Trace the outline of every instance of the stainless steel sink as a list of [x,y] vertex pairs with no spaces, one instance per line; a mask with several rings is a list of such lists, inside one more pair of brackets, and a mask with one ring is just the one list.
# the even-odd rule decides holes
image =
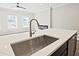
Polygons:
[[45,35],[38,37],[28,40],[16,43],[12,43],[11,46],[14,52],[15,56],[28,56],[38,51],[52,43],[56,41],[57,40],[59,39],[57,38],[52,37]]

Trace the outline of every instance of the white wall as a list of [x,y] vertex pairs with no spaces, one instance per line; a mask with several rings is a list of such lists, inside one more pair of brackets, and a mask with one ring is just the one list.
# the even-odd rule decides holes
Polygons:
[[[22,16],[26,16],[30,18],[29,19],[30,21],[33,17],[34,19],[34,14],[26,11],[13,10],[10,9],[0,8],[0,34],[8,33],[13,32],[13,33],[16,32],[20,32],[25,31],[29,28],[23,28],[22,23]],[[17,16],[17,22],[18,20],[17,25],[18,26],[17,29],[12,29],[14,30],[10,29],[12,30],[8,29],[8,22],[7,24],[8,15],[13,15]]]
[[52,26],[55,28],[59,28],[68,29],[73,29],[78,31],[79,33],[79,4],[77,3],[72,3],[74,4],[69,4],[61,7],[55,8],[53,10],[53,14],[52,12],[53,16],[53,22]]
[[45,8],[47,9],[44,9],[35,13],[35,17],[38,21],[40,24],[44,25],[48,25],[49,28],[50,26],[50,8]]

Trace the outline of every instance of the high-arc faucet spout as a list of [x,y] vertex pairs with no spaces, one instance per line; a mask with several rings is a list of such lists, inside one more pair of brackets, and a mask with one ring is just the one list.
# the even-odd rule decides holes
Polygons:
[[32,24],[31,26],[32,22],[32,21],[36,21],[39,28],[39,22],[35,19],[31,19],[30,22],[30,36],[31,38],[33,33],[32,32]]

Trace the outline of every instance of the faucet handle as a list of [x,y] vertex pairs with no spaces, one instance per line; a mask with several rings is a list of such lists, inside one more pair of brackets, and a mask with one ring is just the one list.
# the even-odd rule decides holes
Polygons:
[[35,34],[36,30],[31,33],[34,34]]

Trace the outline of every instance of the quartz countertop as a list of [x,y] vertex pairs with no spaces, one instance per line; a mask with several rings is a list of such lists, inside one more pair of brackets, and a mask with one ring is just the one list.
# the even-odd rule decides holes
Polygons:
[[[32,35],[32,37],[29,37],[29,32],[27,32],[27,34],[25,36],[26,39],[16,39],[18,40],[14,39],[12,40],[10,39],[9,38],[7,44],[6,42],[7,47],[7,49],[5,45],[6,50],[5,49],[3,50],[4,52],[5,50],[4,55],[9,55],[14,56],[13,50],[12,49],[10,45],[12,43],[20,42],[20,41],[32,39],[32,38],[37,37],[43,35],[47,35],[52,37],[59,38],[58,40],[54,42],[42,49],[32,54],[31,56],[48,56],[55,52],[59,47],[60,47],[70,38],[76,33],[78,32],[76,30],[72,30],[58,29],[53,28],[51,29],[41,30],[37,30],[35,34]],[[0,46],[0,48],[4,48],[2,47]],[[2,52],[1,50],[0,52]],[[3,45],[4,45],[4,44],[3,43]],[[2,55],[3,55],[3,54],[2,53]]]

